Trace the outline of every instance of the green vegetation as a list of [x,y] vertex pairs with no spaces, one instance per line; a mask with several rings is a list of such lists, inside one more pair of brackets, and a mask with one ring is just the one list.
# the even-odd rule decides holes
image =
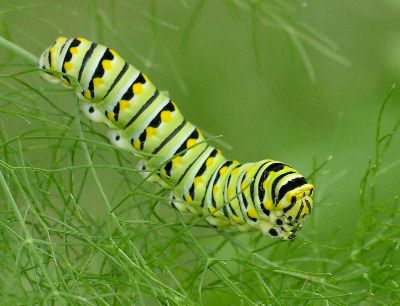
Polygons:
[[[6,0],[0,3],[0,182],[0,300],[2,305],[305,305],[400,305],[400,233],[399,218],[400,136],[400,88],[395,85],[400,79],[400,1],[298,1],[198,0],[155,1],[100,0],[63,2]],[[160,89],[167,89],[188,118],[211,135],[225,135],[214,141],[228,156],[245,162],[269,158],[285,161],[309,177],[316,186],[315,210],[294,242],[276,241],[260,234],[215,230],[197,217],[181,215],[167,205],[167,193],[143,178],[134,167],[138,159],[113,147],[105,136],[106,128],[92,123],[80,116],[75,95],[68,90],[42,81],[32,61],[59,35],[86,37],[113,47],[130,62],[145,72]]]

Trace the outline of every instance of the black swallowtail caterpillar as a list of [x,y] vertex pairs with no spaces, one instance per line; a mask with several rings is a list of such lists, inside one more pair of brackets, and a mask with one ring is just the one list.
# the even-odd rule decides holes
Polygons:
[[294,169],[283,163],[268,159],[257,162],[241,164],[237,161],[227,160],[220,151],[207,143],[201,131],[185,119],[174,102],[150,82],[147,76],[128,63],[112,49],[82,38],[68,38],[60,37],[40,56],[39,68],[44,70],[43,76],[48,80],[54,82],[61,82],[75,90],[78,96],[82,99],[81,108],[86,116],[91,120],[98,123],[104,123],[111,129],[109,136],[111,143],[123,149],[133,152],[138,150],[151,154],[142,162],[143,169],[156,172],[155,178],[171,189],[171,204],[181,211],[186,211],[205,216],[208,222],[218,228],[236,226],[241,230],[259,230],[265,234],[286,240],[295,238],[295,232],[300,229],[304,219],[312,210],[313,185],[308,183],[305,178]]

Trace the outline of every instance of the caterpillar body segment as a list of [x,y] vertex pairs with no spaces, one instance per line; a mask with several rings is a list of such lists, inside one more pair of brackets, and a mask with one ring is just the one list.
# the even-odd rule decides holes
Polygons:
[[45,79],[52,82],[59,82],[73,89],[82,100],[81,110],[93,122],[106,124],[110,129],[108,136],[112,144],[127,151],[146,153],[139,166],[141,170],[153,172],[152,180],[171,190],[171,204],[181,211],[188,211],[194,214],[205,216],[208,222],[219,229],[234,226],[243,231],[258,230],[267,235],[287,240],[295,237],[296,231],[300,229],[304,218],[312,212],[313,185],[308,183],[305,178],[294,169],[283,163],[268,159],[257,162],[241,164],[237,161],[227,160],[220,151],[207,143],[201,131],[183,117],[177,106],[166,93],[158,90],[144,74],[128,63],[114,50],[82,38],[70,38],[60,37],[41,54],[39,66]]

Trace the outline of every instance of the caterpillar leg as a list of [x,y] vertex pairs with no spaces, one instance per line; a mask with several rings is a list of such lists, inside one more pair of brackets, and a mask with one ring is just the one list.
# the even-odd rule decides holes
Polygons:
[[153,174],[149,176],[150,172],[154,172],[147,167],[147,163],[145,160],[141,160],[137,162],[136,168],[140,171],[142,171],[140,173],[143,178],[147,178],[147,181],[154,183],[162,187],[162,188],[169,189],[171,188],[166,182],[162,180],[158,173],[158,172]]
[[221,218],[215,217],[211,215],[206,218],[207,222],[213,226],[219,229],[224,229],[229,227],[233,225],[232,224],[226,220],[225,220]]
[[[177,209],[181,212],[194,212],[193,209],[191,209],[187,202],[186,202],[183,200],[181,200],[171,192],[170,197],[170,202],[171,206]],[[195,213],[197,213],[196,211]]]
[[87,118],[93,122],[98,123],[104,123],[108,126],[109,126],[109,122],[105,117],[94,105],[83,100],[80,100],[80,108],[83,113]]

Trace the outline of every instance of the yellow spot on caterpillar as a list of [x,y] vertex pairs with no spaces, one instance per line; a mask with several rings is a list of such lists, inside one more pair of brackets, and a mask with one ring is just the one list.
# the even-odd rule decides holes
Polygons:
[[149,79],[147,75],[143,73],[142,74],[146,81],[150,80]]
[[237,171],[238,173],[238,168],[234,168],[231,173],[232,176],[236,175]]
[[209,208],[210,211],[214,216],[216,212],[216,209],[213,207]]
[[194,178],[194,186],[196,187],[200,184],[202,183],[202,177],[198,176]]
[[106,70],[107,70],[111,69],[112,65],[110,60],[103,60],[102,63],[103,68]]
[[132,87],[132,89],[135,95],[136,94],[141,94],[143,92],[143,88],[141,83],[135,83]]
[[122,111],[128,108],[129,108],[130,104],[129,101],[125,100],[122,100],[119,102],[120,106],[120,111]]
[[112,54],[114,57],[118,56],[118,54],[115,50],[110,48],[109,50]]
[[103,84],[103,80],[100,78],[97,77],[93,79],[93,84],[95,88],[101,86],[99,85]]
[[240,162],[237,160],[233,160],[233,164],[234,163],[238,164]]
[[137,139],[136,138],[133,142],[133,145],[135,149],[140,150],[140,141]]
[[182,157],[180,156],[175,157],[173,160],[172,158],[172,162],[173,166],[175,166],[181,163],[182,163]]
[[198,129],[197,128],[198,135],[199,133],[199,138],[204,138],[203,133]]
[[80,37],[78,37],[77,40],[79,40],[81,42],[88,42],[88,40],[84,38]]
[[68,71],[72,70],[72,66],[73,66],[71,62],[65,62],[64,64],[64,68],[67,72]]
[[196,140],[194,139],[188,139],[187,144],[187,148],[189,148],[195,145],[196,144]]
[[264,190],[267,190],[269,186],[269,184],[266,179],[263,183],[263,186]]
[[191,201],[193,201],[191,196],[189,195],[185,195],[185,198],[186,202],[191,203],[193,202]]
[[112,112],[107,112],[107,118],[112,121],[115,121],[115,114]]
[[224,175],[226,172],[228,168],[229,167],[226,166],[222,167],[219,171],[220,175]]
[[69,85],[71,83],[67,80],[69,79],[64,78],[66,79],[63,79],[62,81],[65,85]]
[[228,200],[231,200],[234,196],[234,192],[232,187],[229,187],[227,190]]
[[222,151],[219,149],[217,149],[217,153],[220,154],[222,154]]
[[273,210],[273,206],[271,202],[269,201],[265,201],[263,204],[266,209],[271,211]]
[[70,49],[70,53],[74,55],[78,53],[78,48],[76,47],[71,47]]
[[211,166],[211,165],[213,162],[213,157],[209,157],[206,161],[206,165],[207,167]]
[[219,186],[218,185],[214,185],[213,188],[213,195],[215,198],[219,190]]
[[66,40],[66,37],[58,37],[56,40],[57,44],[59,42],[61,42]]
[[155,135],[157,133],[157,129],[153,127],[149,127],[147,128],[146,129],[146,135],[147,137],[151,137]]
[[89,90],[85,90],[83,94],[83,95],[87,100],[91,100],[92,99],[91,94]]
[[231,220],[235,222],[235,223],[239,223],[240,221],[240,220],[236,215],[232,215],[231,218]]
[[161,114],[161,121],[164,122],[168,122],[171,118],[171,112],[169,111],[162,111]]
[[241,190],[242,190],[246,189],[248,185],[246,185],[243,181],[240,186]]
[[55,57],[53,53],[57,51],[56,50],[55,47],[53,47],[49,49],[50,54],[52,55],[51,60],[49,63],[50,67],[50,69],[56,69]]
[[250,207],[249,209],[248,207],[247,213],[249,217],[253,218],[257,218],[257,214],[254,208],[255,207]]
[[252,166],[247,170],[247,173],[250,177],[252,174],[253,173],[254,173],[256,169],[256,168],[254,165]]

